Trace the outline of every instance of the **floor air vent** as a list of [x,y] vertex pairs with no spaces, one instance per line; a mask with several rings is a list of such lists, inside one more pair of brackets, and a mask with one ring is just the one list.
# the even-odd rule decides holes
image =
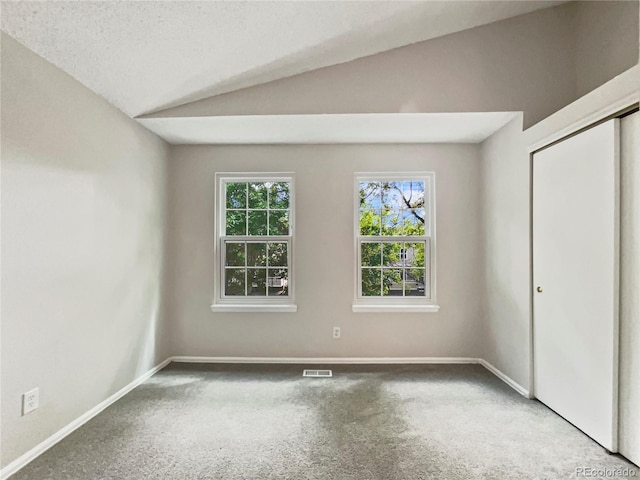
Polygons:
[[332,377],[332,371],[330,370],[312,370],[306,369],[304,370],[303,371],[303,377]]

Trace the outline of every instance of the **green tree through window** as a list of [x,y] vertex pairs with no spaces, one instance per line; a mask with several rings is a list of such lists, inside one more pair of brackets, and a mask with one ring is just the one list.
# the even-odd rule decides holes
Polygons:
[[289,264],[291,236],[291,183],[287,180],[259,181],[252,179],[234,179],[220,181],[224,190],[223,231],[220,239],[223,265],[222,277],[222,297],[288,297],[290,288]]
[[412,297],[425,297],[427,294],[425,286],[427,241],[426,236],[425,180],[405,180],[401,181],[359,181],[359,213],[360,293],[362,297],[389,297],[393,296]]

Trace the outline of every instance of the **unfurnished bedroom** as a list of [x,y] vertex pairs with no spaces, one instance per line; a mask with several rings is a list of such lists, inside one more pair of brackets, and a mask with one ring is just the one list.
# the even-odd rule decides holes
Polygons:
[[640,477],[640,14],[638,1],[365,1],[1,1],[1,157],[0,478],[15,480],[259,479],[420,480],[631,478]]

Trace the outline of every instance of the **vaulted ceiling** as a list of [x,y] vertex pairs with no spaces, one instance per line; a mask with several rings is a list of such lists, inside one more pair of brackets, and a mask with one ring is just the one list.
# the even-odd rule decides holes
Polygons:
[[132,117],[355,59],[563,3],[559,1],[436,1],[409,2],[393,1],[315,1],[276,2],[244,1],[2,1],[1,26],[5,32],[72,76]]

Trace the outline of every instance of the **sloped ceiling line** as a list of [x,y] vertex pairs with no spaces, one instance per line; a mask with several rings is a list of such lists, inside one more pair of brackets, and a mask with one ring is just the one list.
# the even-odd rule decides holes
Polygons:
[[75,78],[132,117],[301,73],[371,55],[410,44],[564,3],[560,1],[511,1],[507,0],[399,2],[392,1],[316,2],[113,1],[24,1],[2,1],[1,29]]

